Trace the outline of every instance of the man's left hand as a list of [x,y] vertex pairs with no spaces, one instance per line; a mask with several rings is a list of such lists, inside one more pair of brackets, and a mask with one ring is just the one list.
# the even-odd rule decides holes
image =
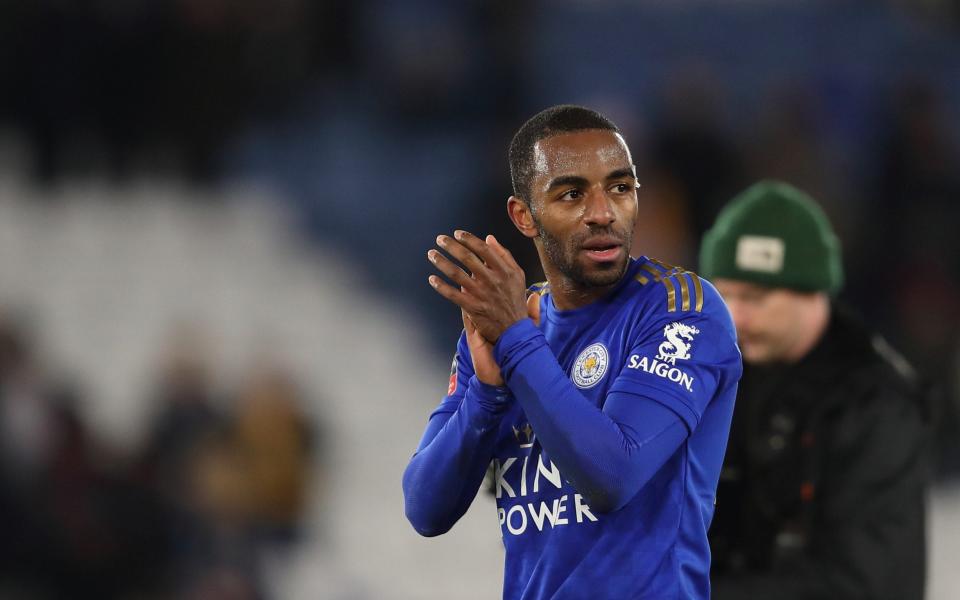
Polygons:
[[493,344],[507,328],[528,316],[525,294],[526,286],[525,275],[510,253],[490,234],[483,240],[465,231],[457,230],[453,236],[439,235],[436,243],[464,267],[458,266],[437,250],[429,250],[428,257],[442,273],[459,286],[459,290],[435,275],[429,277],[429,282],[438,293],[463,309],[483,337]]

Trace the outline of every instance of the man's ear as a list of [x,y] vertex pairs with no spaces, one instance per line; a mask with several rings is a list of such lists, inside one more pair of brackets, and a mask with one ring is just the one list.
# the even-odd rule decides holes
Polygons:
[[519,230],[521,234],[528,238],[535,238],[540,233],[537,225],[533,218],[531,210],[528,204],[515,196],[509,196],[507,203],[507,209],[508,215],[515,226]]

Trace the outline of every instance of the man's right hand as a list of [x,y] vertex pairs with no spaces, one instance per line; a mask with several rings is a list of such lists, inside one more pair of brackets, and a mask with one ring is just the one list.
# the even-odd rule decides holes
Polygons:
[[482,382],[489,385],[500,386],[504,385],[499,366],[493,357],[493,345],[481,335],[476,326],[463,309],[461,311],[466,337],[472,360],[475,373],[478,379]]
[[[493,345],[478,332],[475,325],[465,311],[461,310],[462,318],[475,373],[479,380],[485,384],[499,386],[505,385],[498,366],[493,355]],[[526,303],[528,315],[539,327],[540,319],[540,294],[533,292],[528,295]]]
[[526,304],[528,316],[533,320],[534,324],[539,327],[540,323],[540,303],[541,295],[537,292],[530,292],[526,300]]

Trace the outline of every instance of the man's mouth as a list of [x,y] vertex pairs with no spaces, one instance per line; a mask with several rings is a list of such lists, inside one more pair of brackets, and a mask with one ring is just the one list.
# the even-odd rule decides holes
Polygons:
[[587,257],[598,262],[607,262],[619,259],[623,250],[623,244],[618,238],[607,236],[587,239],[581,246],[582,250],[586,253]]

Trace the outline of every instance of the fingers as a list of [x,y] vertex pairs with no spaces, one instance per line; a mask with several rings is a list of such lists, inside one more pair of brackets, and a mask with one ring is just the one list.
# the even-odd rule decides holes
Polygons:
[[512,254],[492,235],[486,235],[486,243],[505,264],[516,264]]
[[473,335],[476,331],[476,327],[472,320],[467,314],[465,310],[461,308],[461,314],[464,327],[467,335]]
[[437,293],[465,310],[470,310],[474,305],[472,298],[461,290],[454,287],[444,281],[436,275],[432,275],[427,278],[429,283]]
[[430,249],[427,254],[428,258],[438,270],[455,283],[464,288],[471,287],[472,281],[471,276],[437,250]]
[[[483,260],[487,266],[493,268],[503,265],[502,258],[504,256],[488,243],[491,239],[497,241],[490,235],[486,236],[485,240],[478,237],[466,231],[458,230],[454,234],[455,238],[464,246]],[[503,251],[507,250],[501,246],[500,247]]]
[[452,237],[444,235],[437,236],[437,243],[447,254],[435,249],[428,250],[427,257],[447,280],[437,276],[430,276],[429,283],[439,294],[472,314],[497,315],[500,319],[495,321],[509,323],[521,317],[517,313],[523,310],[522,304],[524,283],[524,274],[511,255],[493,236],[487,236],[485,240],[462,230],[457,230]]
[[[462,264],[474,275],[478,277],[484,277],[487,266],[485,254],[491,254],[486,248],[480,248],[472,242],[478,238],[464,232],[458,231],[454,234],[460,236],[460,240],[444,235],[437,236],[437,244],[454,258]],[[479,242],[484,246],[483,242]]]
[[540,294],[536,292],[532,292],[527,296],[526,304],[528,316],[534,321],[535,325],[539,326],[540,322]]

